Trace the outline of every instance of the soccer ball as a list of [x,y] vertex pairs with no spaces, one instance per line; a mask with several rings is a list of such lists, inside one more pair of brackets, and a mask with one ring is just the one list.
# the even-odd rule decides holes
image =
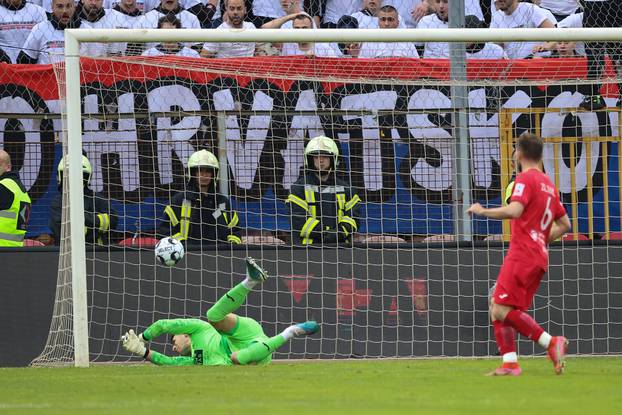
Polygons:
[[162,265],[172,266],[178,263],[184,256],[185,251],[182,243],[179,241],[171,237],[165,237],[158,242],[155,247],[155,253],[157,258]]

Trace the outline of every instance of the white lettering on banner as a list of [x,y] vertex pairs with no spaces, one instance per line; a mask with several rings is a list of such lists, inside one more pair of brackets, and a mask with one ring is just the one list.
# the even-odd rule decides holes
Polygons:
[[[342,117],[346,121],[360,118],[362,123],[363,143],[363,175],[366,190],[377,191],[383,188],[382,156],[380,146],[380,134],[378,116],[366,115],[360,116],[354,115]],[[397,97],[397,93],[393,91],[378,91],[373,93],[351,95],[344,97],[341,101],[341,110],[391,110],[395,108]],[[340,139],[349,139],[349,134],[340,134]],[[399,138],[396,132],[392,130],[392,137]]]
[[[104,186],[102,174],[101,158],[102,154],[118,154],[119,158],[122,186],[125,191],[133,191],[140,186],[136,123],[135,119],[129,118],[118,119],[118,127],[113,128],[112,121],[106,121],[102,131],[100,120],[84,118],[83,147],[91,164],[93,171],[91,179],[91,188],[96,192],[102,191]],[[126,93],[118,96],[118,102],[108,107],[115,113],[126,113],[134,111],[134,94]],[[92,94],[84,97],[84,114],[97,114],[99,110],[98,95]]]
[[[31,119],[19,119],[25,135],[26,149],[22,167],[19,172],[20,178],[28,191],[38,178],[42,158],[41,147],[40,121]],[[35,112],[29,103],[22,98],[18,97],[5,97],[0,100],[0,113],[17,113],[32,114]],[[0,118],[0,144],[4,143],[5,126],[8,119]]]
[[[263,115],[258,116],[254,115],[249,117],[246,135],[242,135],[242,128],[236,115],[228,115],[226,121],[227,159],[232,171],[236,186],[245,189],[251,189],[258,169],[261,156],[272,117]],[[230,90],[214,92],[214,104],[216,111],[240,109],[241,103],[235,102]],[[252,110],[271,110],[273,106],[271,97],[262,92],[255,92]]]
[[[451,156],[453,149],[452,124],[449,98],[440,90],[423,88],[416,91],[409,98],[407,107],[428,112],[406,115],[406,126],[413,137],[425,145],[436,149],[439,155],[438,164],[429,164],[424,157],[412,161],[411,178],[422,188],[432,191],[443,191],[449,189],[453,181]],[[100,192],[104,186],[100,161],[102,154],[117,153],[121,156],[120,165],[122,185],[125,191],[135,190],[140,184],[138,161],[136,121],[132,119],[120,119],[116,128],[111,121],[102,125],[99,120],[85,120],[84,146],[93,165],[93,189]],[[250,116],[246,124],[232,114],[226,120],[228,161],[233,172],[232,179],[239,188],[250,189],[255,183],[272,118],[264,115]],[[473,179],[476,186],[487,189],[492,185],[494,164],[499,164],[498,115],[477,111],[486,104],[483,88],[469,92],[469,126]],[[190,154],[195,150],[189,140],[203,129],[200,116],[181,117],[180,122],[174,117],[159,117],[153,127],[157,129],[159,181],[164,184],[173,182],[172,171],[173,153],[185,165]],[[284,163],[283,177],[275,177],[288,190],[297,177],[304,160],[303,153],[304,139],[324,132],[320,115],[292,115],[287,136],[287,143],[279,146]],[[363,175],[365,188],[373,192],[383,188],[379,117],[353,115],[343,119],[352,123],[360,123],[363,140]],[[204,97],[197,97],[191,88],[180,85],[168,85],[154,89],[148,93],[149,111],[168,112],[180,108],[184,110],[200,110]],[[378,91],[372,93],[344,95],[340,102],[340,109],[362,109],[379,110],[395,108],[397,95],[394,91]],[[27,148],[21,174],[27,188],[31,187],[40,173],[41,149],[40,145],[32,145]],[[546,113],[541,121],[543,137],[561,136],[564,120],[567,114]],[[35,110],[23,99],[10,96],[0,99],[0,112],[32,114]],[[232,90],[224,89],[213,94],[214,110],[240,110],[240,103],[234,102]],[[580,136],[596,136],[600,133],[598,118],[594,113],[576,113],[581,123]],[[504,107],[519,109],[512,117],[515,123],[521,115],[520,108],[526,108],[534,103],[525,91],[518,90],[505,102]],[[549,101],[549,107],[576,107],[582,97],[579,93],[563,92]],[[313,90],[304,90],[297,96],[295,110],[315,110],[318,106]],[[39,144],[41,140],[39,121],[21,120],[27,143]],[[273,99],[261,91],[256,91],[247,105],[255,110],[273,110]],[[577,190],[586,189],[586,152],[577,153],[576,177]],[[560,191],[570,193],[570,171],[558,153],[556,158],[560,161]],[[117,103],[119,112],[126,113],[134,112],[134,94],[120,94]],[[100,112],[101,106],[96,95],[89,95],[84,98],[85,113]],[[600,155],[599,143],[592,143],[591,175],[595,173]],[[545,169],[553,171],[553,146],[548,144],[545,148]],[[407,137],[399,137],[397,128],[392,128],[391,139],[395,142],[406,143]],[[47,100],[46,104],[53,113],[59,108],[57,100]],[[610,114],[611,129],[617,132],[617,116]],[[0,140],[4,140],[5,120],[0,120]],[[352,138],[346,133],[341,133],[338,138],[346,142]],[[445,122],[440,127],[433,117],[435,113]],[[523,117],[519,129],[529,128]],[[54,128],[60,125],[55,121]]]
[[[190,156],[196,149],[187,141],[195,136],[201,126],[201,116],[185,116],[177,123],[173,124],[172,117],[157,117],[158,165],[161,184],[168,184],[173,182],[171,154],[173,150],[185,167]],[[185,111],[199,111],[201,107],[198,97],[188,88],[180,85],[169,85],[156,88],[148,93],[148,104],[150,112],[168,112],[174,107],[178,107]]]
[[[313,137],[324,134],[319,116],[299,115],[293,115],[288,134],[287,147],[280,151],[284,161],[284,173],[282,181],[283,188],[289,190],[292,184],[297,180],[300,169],[304,163],[304,139]],[[298,110],[317,110],[317,105],[314,90],[303,90],[299,94],[295,109]]]
[[[427,163],[425,159],[414,160],[411,172],[412,179],[424,188],[435,191],[441,191],[449,188],[452,184],[452,165],[451,161],[452,145],[451,135],[444,129],[433,124],[425,113],[409,114],[407,120],[409,130],[413,137],[422,141],[425,145],[435,148],[440,154],[440,165],[435,167]],[[449,98],[437,90],[425,89],[420,89],[409,98],[408,109],[450,108],[451,104]],[[441,112],[439,116],[445,116]]]
[[[559,160],[559,182],[558,187],[562,193],[571,193],[571,181],[570,168],[562,160],[562,146],[558,146],[557,155],[552,144],[545,144],[543,153],[544,165],[547,172],[554,172],[554,160]],[[585,173],[587,165],[587,153],[585,149],[586,144],[591,146],[591,177],[595,173],[600,155],[600,143],[595,142],[591,143],[584,143],[581,147],[581,153],[576,155],[576,167],[575,183],[576,191],[581,191],[587,187],[587,178]],[[542,138],[562,136],[563,125],[568,113],[546,113],[542,120]],[[580,112],[576,114],[580,120],[581,128],[578,134],[584,137],[596,137],[600,136],[598,117],[594,112]],[[550,108],[566,108],[577,107],[584,97],[580,93],[563,92],[552,100],[549,105]]]

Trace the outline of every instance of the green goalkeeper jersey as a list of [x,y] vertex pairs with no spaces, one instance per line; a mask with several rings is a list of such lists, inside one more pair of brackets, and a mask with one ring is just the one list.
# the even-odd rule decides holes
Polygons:
[[177,366],[188,365],[222,365],[229,366],[233,364],[230,358],[231,350],[228,342],[212,325],[205,321],[198,319],[164,319],[156,321],[143,332],[143,338],[148,341],[152,340],[162,334],[186,334],[190,336],[191,344],[191,355],[171,357],[151,350],[150,360],[153,364],[160,365],[173,365]]

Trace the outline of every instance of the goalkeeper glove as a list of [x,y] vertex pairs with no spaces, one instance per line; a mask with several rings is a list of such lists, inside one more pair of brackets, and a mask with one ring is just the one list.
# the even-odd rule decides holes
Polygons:
[[123,348],[129,352],[140,355],[144,358],[146,358],[149,352],[149,350],[145,345],[142,335],[137,336],[134,331],[130,329],[129,331],[124,334],[121,338]]

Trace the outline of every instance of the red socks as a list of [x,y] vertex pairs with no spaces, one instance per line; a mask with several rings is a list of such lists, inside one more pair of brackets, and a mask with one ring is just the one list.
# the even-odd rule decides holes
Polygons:
[[494,321],[493,324],[495,338],[501,355],[505,355],[507,353],[516,352],[516,346],[515,341],[516,333],[515,329],[511,326],[500,321]]
[[[532,341],[537,342],[544,331],[532,317],[526,313],[518,310],[512,310],[507,315],[504,321],[505,325],[508,325],[514,328],[522,335],[531,339]],[[495,333],[496,335],[496,328]]]

